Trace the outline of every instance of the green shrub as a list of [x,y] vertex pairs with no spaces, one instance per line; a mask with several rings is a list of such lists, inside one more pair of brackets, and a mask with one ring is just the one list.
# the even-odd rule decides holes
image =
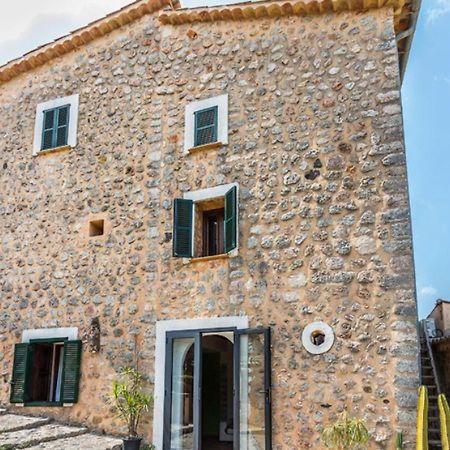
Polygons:
[[369,434],[363,420],[350,417],[346,411],[343,411],[335,422],[324,429],[321,436],[323,442],[326,447],[337,450],[349,450],[366,448],[369,440]]
[[143,413],[148,411],[153,402],[153,398],[150,394],[146,394],[143,390],[144,379],[143,375],[133,368],[126,367],[121,370],[121,380],[117,380],[113,381],[111,402],[116,410],[118,416],[126,422],[128,429],[129,436],[133,437],[137,435],[138,426]]

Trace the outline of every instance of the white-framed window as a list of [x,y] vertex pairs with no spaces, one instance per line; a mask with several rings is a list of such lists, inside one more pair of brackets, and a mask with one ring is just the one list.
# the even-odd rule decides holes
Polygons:
[[186,153],[192,149],[216,144],[219,145],[224,145],[228,143],[228,93],[222,95],[188,103],[185,109],[185,137],[184,146]]
[[33,155],[37,155],[41,152],[68,146],[72,147],[76,146],[77,138],[78,112],[79,106],[79,94],[72,95],[37,104],[36,113],[34,137],[33,150]]
[[206,257],[228,254],[238,249],[238,199],[239,187],[237,183],[232,183],[211,188],[183,193],[183,198],[175,199],[174,204],[173,245],[173,256],[185,258]]
[[23,404],[27,406],[70,406],[78,401],[82,342],[78,338],[78,328],[50,328],[48,329],[40,329],[24,330],[22,336],[22,342],[15,344],[10,399],[11,403]]

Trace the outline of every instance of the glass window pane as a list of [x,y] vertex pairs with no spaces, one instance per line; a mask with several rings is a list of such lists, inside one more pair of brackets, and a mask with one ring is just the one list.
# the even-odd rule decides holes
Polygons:
[[192,450],[194,445],[194,412],[193,408],[194,402],[194,338],[179,338],[173,340],[172,363],[172,370],[171,411],[171,425],[170,429],[171,437],[170,450]]
[[250,334],[241,336],[240,345],[240,438],[240,450],[264,450],[266,433],[265,426],[265,375],[264,334]]

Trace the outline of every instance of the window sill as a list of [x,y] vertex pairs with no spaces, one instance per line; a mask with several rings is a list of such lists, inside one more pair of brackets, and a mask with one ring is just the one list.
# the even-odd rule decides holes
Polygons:
[[64,403],[60,402],[28,402],[23,404],[26,407],[62,407]]
[[46,155],[48,154],[59,153],[70,150],[72,146],[68,145],[64,145],[66,146],[62,146],[48,149],[38,151],[38,152],[33,155],[34,156]]
[[185,264],[199,262],[206,262],[210,261],[227,259],[231,256],[227,253],[223,253],[225,254],[221,254],[209,256],[196,257],[190,258],[183,258],[183,261]]
[[227,259],[231,257],[236,257],[238,253],[238,249],[237,248],[227,253],[220,254],[216,255],[208,256],[197,257],[187,258],[183,258],[183,263],[186,264],[194,263],[199,262],[205,262],[217,260],[222,260]]
[[196,146],[188,149],[187,152],[188,154],[195,153],[212,149],[220,147],[224,145],[222,142],[218,141],[218,142],[209,143],[204,145]]

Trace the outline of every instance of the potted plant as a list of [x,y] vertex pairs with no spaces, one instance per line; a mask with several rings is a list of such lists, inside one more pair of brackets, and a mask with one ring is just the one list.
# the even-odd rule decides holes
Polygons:
[[128,429],[128,436],[123,439],[123,446],[124,450],[139,450],[141,445],[142,438],[138,436],[138,426],[143,413],[148,411],[153,402],[153,398],[150,394],[146,394],[143,390],[144,379],[143,375],[133,368],[126,367],[121,370],[121,380],[116,380],[113,382],[111,399],[118,416],[126,422]]
[[366,448],[369,440],[369,434],[363,420],[350,417],[346,411],[343,411],[335,422],[324,429],[321,436],[324,444],[327,448],[338,450],[349,450]]

